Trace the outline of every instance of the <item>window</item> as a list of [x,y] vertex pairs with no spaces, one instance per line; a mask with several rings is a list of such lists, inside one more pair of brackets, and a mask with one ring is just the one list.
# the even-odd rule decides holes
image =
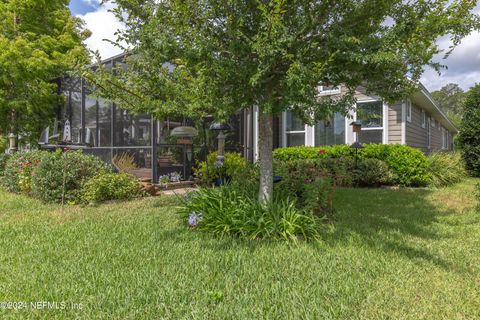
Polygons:
[[332,119],[322,121],[318,122],[315,126],[315,146],[319,146],[341,144],[345,144],[345,116],[339,113],[335,113]]
[[421,127],[424,128],[426,127],[426,120],[427,116],[425,111],[422,108],[421,112],[422,122]]
[[363,102],[357,103],[357,118],[356,120],[360,122],[362,126],[362,131],[358,137],[358,141],[362,143],[383,143],[383,101],[370,101],[368,102]]
[[412,106],[412,104],[410,100],[407,100],[406,103],[406,120],[409,122],[411,122]]
[[443,127],[441,128],[442,132],[442,149],[447,149],[448,147],[448,131],[444,128]]
[[431,126],[434,127],[436,126],[436,121],[438,120],[434,119],[431,121]]
[[339,94],[340,92],[340,87],[338,86],[319,86],[318,89],[320,95],[328,95]]
[[285,114],[285,122],[286,144],[287,147],[305,145],[305,125],[302,120],[295,116],[292,111],[286,111]]

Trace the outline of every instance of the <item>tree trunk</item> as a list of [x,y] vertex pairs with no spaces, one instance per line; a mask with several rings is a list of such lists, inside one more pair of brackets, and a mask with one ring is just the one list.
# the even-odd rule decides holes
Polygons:
[[259,202],[263,205],[267,205],[271,201],[273,193],[273,118],[271,114],[264,114],[259,108],[259,118],[258,146],[260,170],[260,186],[258,196]]

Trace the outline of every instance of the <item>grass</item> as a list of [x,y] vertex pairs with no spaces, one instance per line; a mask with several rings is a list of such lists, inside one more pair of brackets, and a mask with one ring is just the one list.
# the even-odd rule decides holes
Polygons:
[[[341,189],[336,195],[337,212],[335,222],[324,235],[322,241],[295,245],[267,242],[246,242],[230,238],[216,239],[207,234],[189,230],[181,223],[172,198],[152,198],[139,201],[83,208],[41,204],[34,200],[0,191],[0,301],[47,301],[66,302],[68,307],[64,310],[27,308],[20,310],[0,309],[0,319],[32,318],[49,319],[61,318],[110,319],[256,319],[260,318],[309,319],[480,319],[480,214],[476,211],[472,191],[476,180],[471,179],[461,184],[439,190],[417,189]],[[70,303],[82,303],[82,310],[70,309]]]

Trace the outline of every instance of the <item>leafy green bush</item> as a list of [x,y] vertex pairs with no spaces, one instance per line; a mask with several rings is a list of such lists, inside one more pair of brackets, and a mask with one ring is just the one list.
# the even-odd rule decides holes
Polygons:
[[0,153],[0,176],[2,176],[4,172],[7,161],[9,159],[10,155],[5,153]]
[[465,162],[466,168],[472,176],[480,176],[480,125],[479,127],[480,119],[480,84],[477,84],[468,91],[464,104],[464,112],[462,118],[459,135],[458,136],[458,142],[461,148],[462,155]]
[[374,158],[367,158],[362,160],[358,163],[358,167],[355,171],[354,178],[355,185],[359,186],[368,187],[376,187],[384,185],[389,185],[393,183],[393,176],[385,162]]
[[9,142],[7,137],[5,136],[0,136],[0,154],[5,154],[5,152],[9,147]]
[[81,191],[83,184],[90,178],[102,173],[111,172],[111,168],[107,164],[97,157],[84,154],[80,151],[72,151],[62,152],[58,149],[55,153],[51,153],[40,161],[33,177],[32,186],[32,195],[37,198],[47,202],[77,203],[80,199]]
[[354,158],[358,156],[359,162],[366,158],[373,159],[377,159],[385,162],[393,176],[393,183],[405,186],[424,186],[428,184],[430,178],[428,174],[428,162],[426,156],[419,150],[408,146],[396,144],[391,145],[379,144],[366,144],[363,149],[358,150],[358,155],[356,155],[354,150],[345,145],[339,145],[320,147],[293,147],[274,150],[274,158],[278,160],[289,161],[310,159],[315,160],[329,158]]
[[207,169],[206,162],[201,162],[196,171],[198,177],[206,183],[211,183],[221,177],[227,177],[236,180],[254,179],[256,175],[254,166],[247,162],[247,161],[241,154],[237,153],[226,152],[224,158],[224,164],[221,168],[215,165],[215,161],[217,156],[217,152],[213,152],[207,156],[208,168],[208,174]]
[[332,177],[334,180],[336,185],[348,187],[353,185],[353,176],[354,160],[349,157],[342,157],[340,158],[306,159],[286,161],[274,160],[274,174],[282,177],[283,181],[283,184],[288,183],[290,184],[285,188],[292,190],[301,190],[304,184],[315,180],[322,177]]
[[457,152],[443,152],[441,153],[433,153],[428,156],[428,169],[430,177],[430,185],[434,187],[440,187],[449,186],[454,184],[460,182],[467,177],[467,173],[461,154]]
[[8,191],[18,193],[22,192],[27,194],[30,193],[31,189],[32,178],[40,161],[49,154],[45,151],[31,151],[27,152],[21,151],[9,156],[6,162],[1,182],[4,188]]
[[314,215],[296,207],[296,201],[289,198],[275,198],[268,207],[263,207],[257,200],[255,192],[251,192],[234,184],[216,188],[202,188],[185,202],[185,216],[189,216],[190,225],[195,226],[200,230],[207,231],[220,236],[231,235],[249,239],[276,239],[295,240],[299,237],[307,239],[313,238],[318,235],[320,219]]
[[314,147],[300,146],[274,149],[273,153],[274,159],[282,161],[303,160],[308,159],[333,158],[338,158],[347,156],[351,156],[354,154],[354,150],[350,148],[346,145],[336,145],[332,146]]
[[142,195],[141,187],[137,179],[130,175],[123,173],[116,174],[118,173],[103,172],[87,180],[82,189],[81,202],[88,204],[93,203],[98,203],[110,200],[130,200]]

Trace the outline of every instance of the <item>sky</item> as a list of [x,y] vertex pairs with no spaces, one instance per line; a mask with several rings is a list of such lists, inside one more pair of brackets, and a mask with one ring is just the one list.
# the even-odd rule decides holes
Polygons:
[[[440,54],[434,58],[443,65],[447,66],[447,69],[443,69],[440,76],[432,69],[427,67],[420,81],[431,91],[437,90],[449,83],[457,83],[465,90],[467,90],[476,83],[480,83],[480,32],[474,32],[465,38],[460,45],[456,47],[452,54],[446,60],[442,59],[443,54]],[[70,8],[73,14],[82,18],[85,22],[87,27],[93,34],[86,42],[87,47],[92,50],[98,51],[103,59],[119,54],[123,51],[104,39],[115,40],[116,38],[114,34],[117,30],[122,28],[121,24],[109,11],[115,4],[109,3],[101,5],[101,0],[71,0],[70,4]],[[447,50],[450,44],[448,39],[443,38],[438,40],[439,47]],[[480,13],[480,2],[475,10]]]

